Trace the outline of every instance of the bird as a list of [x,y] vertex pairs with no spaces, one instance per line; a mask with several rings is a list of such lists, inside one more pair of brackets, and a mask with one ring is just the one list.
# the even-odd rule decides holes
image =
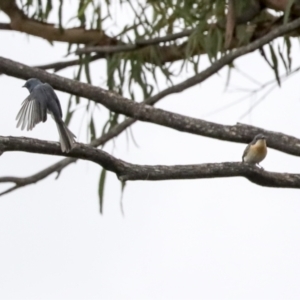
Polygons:
[[256,164],[261,167],[259,164],[265,158],[267,154],[267,149],[266,138],[263,134],[259,134],[254,137],[254,138],[246,148],[243,154],[242,159],[243,162],[250,163],[256,165]]
[[29,78],[25,83],[23,87],[27,88],[30,94],[22,103],[21,109],[19,111],[16,117],[17,122],[17,128],[20,127],[23,131],[27,126],[27,131],[33,129],[35,125],[41,122],[46,122],[47,118],[47,113],[51,115],[55,122],[57,127],[60,139],[61,148],[62,152],[69,152],[75,145],[75,140],[76,136],[69,130],[67,126],[62,119],[62,111],[60,103],[58,98],[52,86],[47,83],[42,83],[39,79],[33,78]]

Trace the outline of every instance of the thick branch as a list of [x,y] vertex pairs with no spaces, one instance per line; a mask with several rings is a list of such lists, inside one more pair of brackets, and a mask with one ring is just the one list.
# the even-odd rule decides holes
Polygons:
[[[238,124],[237,126],[224,126],[213,123],[186,117],[158,110],[159,114],[149,120],[151,122],[163,125],[159,119],[164,118],[172,120],[177,120],[172,124],[164,124],[166,126],[180,130],[206,136],[230,141],[241,142],[249,142],[256,133],[263,132],[268,136],[268,141],[269,147],[291,154],[299,156],[300,154],[299,150],[300,140],[278,133],[269,132],[262,129],[250,126]],[[169,88],[144,101],[144,103],[152,105],[164,97],[170,94],[181,91],[191,86],[191,82],[194,84],[199,83],[206,79],[214,73],[216,69],[221,68],[226,62],[226,60],[221,63],[218,61],[206,70],[197,75],[197,82],[195,76],[180,84]],[[30,184],[43,179],[54,172],[59,172],[64,167],[76,161],[76,159],[69,159],[67,158],[48,168],[31,176],[21,179],[23,183]],[[134,119],[128,119],[115,127],[107,134],[92,142],[92,146],[96,147],[103,144],[120,133],[136,121]],[[25,69],[25,79],[35,76],[35,77],[48,76],[44,80],[49,82],[54,86],[53,76],[46,73],[34,73],[32,68],[3,59],[4,64],[8,62],[10,70],[21,70]],[[72,92],[74,84],[78,85],[78,82],[71,81],[70,86]],[[111,97],[120,96],[112,94],[107,96]],[[86,92],[89,87],[83,88]],[[0,70],[2,65],[6,66],[0,62]],[[20,75],[24,77],[24,72]],[[100,90],[99,94],[104,91]],[[83,96],[88,97],[85,93]],[[137,111],[141,110],[139,107]],[[63,78],[57,77],[63,80]],[[62,164],[62,168],[59,165]]]
[[[73,148],[71,152],[67,153],[63,153],[60,148],[59,143],[54,142],[44,141],[22,137],[6,137],[0,136],[0,153],[12,151],[19,151],[31,153],[37,153],[42,154],[62,156],[66,156],[72,158],[87,160],[91,161],[100,165],[108,170],[116,173],[121,171],[123,167],[121,161],[112,157],[112,156],[105,152],[99,149],[94,148],[83,144],[77,143],[75,148]],[[4,182],[2,177],[1,182]]]
[[[115,173],[121,181],[136,180],[163,180],[186,179],[218,178],[227,177],[244,177],[252,182],[262,186],[288,188],[300,188],[300,174],[294,174],[267,172],[255,166],[244,163],[238,162],[217,163],[194,165],[184,165],[166,166],[158,165],[152,166],[131,164],[115,158],[104,151],[80,144],[69,153],[62,153],[58,143],[25,138],[9,137],[0,137],[0,148],[1,152],[14,151],[21,151],[25,152],[47,154],[60,156],[65,155],[74,158],[78,158],[91,161],[100,165],[104,168]],[[17,179],[13,177],[2,177],[0,182],[13,182],[17,185],[23,185],[22,179]]]
[[240,162],[227,162],[223,163],[212,163],[196,165],[184,165],[164,166],[160,165],[152,166],[146,166],[130,165],[128,170],[127,166],[124,175],[119,175],[119,180],[163,180],[186,179],[222,178],[227,177],[244,177],[256,184],[268,187],[293,188],[300,188],[300,174],[278,173],[272,172],[268,172],[252,165]]
[[[182,37],[187,36],[193,32],[193,30],[185,30],[185,31],[178,33],[167,35],[163,37],[160,37],[147,40],[138,40],[135,46],[134,44],[134,49],[136,49],[147,46],[152,44],[156,44],[162,42],[169,41]],[[80,57],[79,59],[69,60],[71,61],[65,61],[36,66],[35,67],[43,70],[47,70],[52,69],[56,72],[65,68],[78,65],[81,61]],[[122,52],[124,47],[131,50],[133,45],[120,45],[118,46],[103,46],[102,49],[104,50],[102,54],[100,50],[97,54],[90,57],[89,61],[92,62],[96,60],[106,58],[107,54],[119,52]],[[79,54],[84,52],[86,48],[82,48],[84,49],[80,49],[75,53]],[[1,23],[0,28],[1,30]],[[100,47],[102,46],[97,46]]]
[[[181,32],[146,40],[137,40],[133,45],[125,43],[115,38],[107,36],[105,32],[96,30],[87,30],[81,27],[77,28],[61,29],[54,25],[32,19],[27,17],[22,10],[18,8],[15,1],[7,0],[0,0],[0,8],[8,15],[11,20],[11,24],[5,24],[4,29],[15,30],[43,38],[49,41],[56,41],[79,44],[90,45],[96,45],[96,48],[88,46],[89,47],[78,50],[81,53],[99,52],[103,57],[109,53],[114,53],[118,52],[139,50],[139,57],[142,61],[157,64],[162,64],[168,62],[172,62],[186,58],[187,49],[190,56],[200,55],[207,52],[200,44],[192,49],[188,49],[188,43],[185,42],[180,45],[168,45],[156,46],[155,50],[156,56],[154,61],[153,56],[153,49],[145,46],[156,45],[161,42],[169,41],[187,36],[191,34],[194,30],[188,29]],[[273,22],[264,22],[257,24],[253,35],[254,39],[263,35],[270,31],[272,27],[278,25]],[[232,43],[228,45],[228,49],[234,49],[241,41],[238,42],[232,39]],[[246,39],[242,43],[247,43]],[[269,24],[267,27],[265,23]]]
[[[65,29],[57,28],[55,25],[35,20],[26,16],[21,9],[19,9],[15,2],[10,0],[0,0],[0,9],[10,17],[10,24],[5,24],[2,29],[6,29],[14,30],[43,38],[49,41],[55,41],[79,44],[104,46],[109,48],[113,45],[122,44],[116,47],[124,47],[131,50],[144,47],[162,42],[170,41],[176,39],[190,35],[193,30],[186,30],[182,32],[168,35],[164,37],[160,37],[149,40],[145,40],[137,41],[135,45],[128,45],[116,39],[105,34],[105,32],[97,30],[87,30],[82,27]],[[159,49],[161,60],[162,62],[172,61],[183,58],[185,53],[183,47],[171,46],[163,46]],[[148,48],[143,54],[145,61],[153,60],[151,58],[151,52]],[[107,50],[101,55],[108,53]]]
[[[10,24],[4,24],[0,29],[10,30],[14,30],[43,38],[49,41],[55,41],[79,44],[103,46],[106,47],[106,51],[102,51],[101,56],[104,57],[109,53],[114,52],[118,52],[120,51],[109,50],[111,46],[121,44],[116,48],[123,47],[132,50],[172,40],[187,36],[191,34],[192,30],[186,30],[182,32],[168,35],[163,37],[159,37],[147,40],[138,40],[135,45],[126,45],[125,43],[107,35],[103,31],[93,30],[87,30],[81,27],[77,28],[61,29],[54,25],[32,19],[25,16],[22,10],[18,8],[14,0],[0,0],[0,9],[7,14],[11,22]],[[157,49],[161,63],[169,61],[174,61],[185,57],[185,45],[180,46],[162,46]],[[145,61],[150,61],[153,63],[151,51],[148,49],[144,49],[144,51],[141,55],[143,56]],[[203,53],[205,53],[204,48],[200,51],[194,51],[193,55]],[[82,49],[81,52],[92,52],[87,50]]]
[[11,0],[0,0],[0,8],[3,12],[7,14],[10,19],[10,29],[26,33],[31,35],[40,37],[45,39],[49,41],[56,41],[79,44],[81,43],[86,44],[90,44],[107,45],[116,44],[116,40],[112,38],[107,36],[103,31],[95,30],[86,30],[80,27],[76,28],[65,29],[57,28],[55,25],[42,22],[29,18],[25,15],[21,9],[19,9],[15,2]]
[[[185,30],[181,32],[177,33],[170,34],[165,36],[146,40],[138,40],[133,44],[128,44],[112,46],[90,46],[76,50],[76,54],[84,54],[93,52],[97,52],[99,54],[111,54],[123,52],[129,52],[140,49],[147,46],[156,45],[162,42],[169,42],[180,38],[189,36],[190,35],[195,31],[191,29],[187,30]],[[175,48],[173,45],[167,48]],[[163,47],[160,49],[168,49],[166,48],[168,47],[163,48]]]
[[[137,103],[121,97],[120,95],[83,83],[65,78],[23,65],[0,57],[0,71],[9,75],[24,78],[37,77],[44,81],[48,82],[53,86],[60,90],[65,91],[80,96],[88,98],[104,105],[108,108],[116,112],[130,116],[134,119],[145,121],[161,125],[181,131],[214,138],[222,140],[244,143],[252,140],[253,136],[260,132],[264,133],[268,138],[268,145],[273,148],[296,156],[300,156],[300,140],[280,133],[276,133],[258,128],[239,124],[235,126],[227,126],[194,118],[189,117],[155,108],[150,106]],[[176,86],[171,87],[148,99],[146,103],[153,104],[162,98],[169,94],[181,91],[190,86],[204,80],[216,70],[221,68],[221,61],[224,57],[222,59],[201,73]]]
[[[167,35],[166,36],[145,40],[137,40],[135,44],[129,45],[103,46],[86,47],[84,48],[78,49],[75,53],[79,55],[82,54],[94,52],[98,53],[90,57],[90,62],[100,59],[106,58],[108,54],[113,54],[123,52],[128,52],[143,48],[148,46],[157,44],[161,42],[165,42],[174,40],[182,37],[189,36],[194,30],[186,30],[181,32]],[[73,59],[75,60],[53,63],[37,66],[34,67],[45,70],[52,69],[56,72],[63,69],[68,67],[73,66],[80,64],[81,60],[79,59]],[[166,49],[174,47],[175,46],[166,46]],[[165,51],[170,53],[173,51]]]
[[[0,65],[0,71],[8,75],[20,78],[27,79],[30,77],[38,77],[43,80],[48,82],[56,89],[92,99],[97,102],[101,103],[110,109],[115,110],[109,106],[113,106],[115,105],[111,102],[113,94],[99,88],[93,87],[83,83],[78,83],[68,79],[53,75],[37,70],[31,68],[25,65],[19,64],[12,61],[1,58]],[[174,93],[180,92],[183,90],[201,82],[213,75],[226,65],[230,63],[235,59],[248,53],[260,48],[277,37],[288,33],[300,27],[300,18],[290,23],[282,26],[281,26],[259,39],[224,56],[202,72],[177,85],[176,88],[173,87],[164,91],[164,96],[170,94],[170,89]],[[98,93],[98,97],[94,95]],[[86,92],[83,91],[85,88]]]
[[0,23],[0,30],[12,30],[11,26],[9,25],[11,24],[5,23]]
[[[32,175],[24,177],[0,177],[0,183],[6,182],[10,182],[15,183],[15,186],[6,190],[0,194],[0,196],[6,194],[15,190],[35,183],[44,179],[52,174],[57,172],[57,178],[62,170],[69,165],[76,162],[78,158],[65,158],[58,162],[53,164],[46,168]],[[135,122],[135,121],[131,119],[127,119],[114,127],[107,133],[97,139],[93,140],[89,145],[93,147],[97,147],[103,145],[108,141],[118,135]]]
[[[245,143],[243,142],[249,142],[258,131],[257,129],[240,125],[236,126],[226,126],[189,117],[169,112],[134,102],[124,98],[119,95],[100,88],[45,72],[45,71],[32,68],[0,57],[0,72],[16,77],[26,79],[32,77],[36,77],[51,84],[56,89],[87,98],[102,104],[109,109],[115,112],[123,114],[138,120],[145,121],[161,125],[181,131],[215,138],[223,140]],[[222,67],[231,62],[236,58],[261,47],[276,37],[300,27],[300,18],[291,23],[281,26],[262,38],[248,45],[226,55],[202,72],[179,84],[165,90],[150,98],[149,104],[153,104],[164,97],[173,93],[180,92],[203,81],[220,70]],[[299,147],[300,141],[292,137],[285,136],[280,133],[274,133],[258,129],[267,135],[269,146],[281,151],[298,156],[300,152]],[[290,143],[286,144],[287,139]]]

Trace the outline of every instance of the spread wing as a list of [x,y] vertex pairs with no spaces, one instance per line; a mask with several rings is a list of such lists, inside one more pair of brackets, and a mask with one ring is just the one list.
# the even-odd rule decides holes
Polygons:
[[62,119],[62,112],[59,100],[53,88],[49,84],[45,83],[46,84],[41,84],[35,87],[27,98],[23,101],[22,106],[16,118],[18,120],[17,127],[21,127],[22,130],[27,127],[27,130],[32,130],[36,124],[47,121],[47,110],[51,112],[55,119]]
[[39,87],[43,92],[46,97],[47,97],[48,101],[48,109],[54,113],[57,112],[61,119],[62,117],[62,111],[60,103],[58,98],[52,86],[47,83],[40,85]]
[[16,117],[17,122],[17,127],[21,126],[21,130],[25,129],[30,130],[34,128],[36,124],[40,123],[41,121],[45,122],[47,118],[47,104],[45,101],[41,101],[41,99],[39,93],[35,92],[35,90],[33,90],[31,94],[23,101],[21,108]]

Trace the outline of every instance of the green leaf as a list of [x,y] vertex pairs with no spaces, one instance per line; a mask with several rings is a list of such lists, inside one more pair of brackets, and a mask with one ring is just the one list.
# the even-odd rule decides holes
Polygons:
[[101,12],[101,8],[99,4],[95,9],[95,13],[97,17],[96,20],[96,29],[100,31],[101,29],[102,31],[102,23]]
[[283,24],[286,24],[288,21],[290,14],[292,5],[293,5],[295,0],[288,0],[288,2],[285,9]]
[[234,66],[232,63],[228,65],[228,70],[226,80],[225,86],[225,90],[228,88],[230,80],[231,74],[231,72],[234,67]]
[[258,49],[260,50],[260,53],[270,67],[273,69],[273,66],[267,57],[263,48]]
[[90,62],[90,54],[86,54],[88,55],[85,55],[84,60],[84,69],[86,77],[88,83],[91,84],[92,82],[90,74],[90,70],[89,66]]
[[59,0],[60,3],[59,8],[58,16],[59,20],[59,28],[62,32],[63,31],[62,20],[62,14],[63,0]]
[[65,119],[65,121],[64,121],[66,125],[70,125],[69,124],[73,115],[74,111],[70,111],[70,109],[72,102],[73,95],[70,95],[68,102],[67,109],[67,113]]
[[113,128],[114,126],[118,125],[118,122],[119,114],[111,112],[110,113],[110,125],[109,129]]
[[[81,63],[80,61],[79,67],[77,73],[75,77],[75,80],[80,81],[81,74],[82,70],[82,67],[84,63],[81,57],[80,55],[80,57]],[[75,98],[75,99],[77,106],[80,102],[80,97],[76,95]]]
[[102,129],[102,136],[107,133],[108,130],[107,130],[109,127],[110,123],[110,119],[108,119],[104,125]]
[[96,137],[96,130],[94,121],[93,117],[91,117],[90,124],[89,129],[90,127],[91,140],[94,140]]
[[100,214],[103,214],[103,207],[104,195],[104,191],[106,176],[106,169],[103,168],[100,174],[100,176],[98,188],[99,203],[100,209]]
[[52,4],[52,0],[47,0],[46,8],[45,13],[45,18],[47,21],[50,11],[51,13],[52,7],[53,9]]
[[37,3],[38,19],[42,21],[44,20],[44,15],[43,11],[42,2],[41,0],[38,0]]
[[271,54],[271,56],[273,64],[273,71],[274,69],[276,79],[279,86],[281,86],[280,78],[278,70],[278,62],[277,57],[274,50],[272,45],[270,44],[269,43],[269,47]]
[[81,26],[84,26],[85,24],[86,19],[85,14],[86,9],[89,4],[90,4],[91,0],[85,1],[87,0],[81,0],[80,2],[79,0],[79,5],[77,15],[77,17],[80,21]]
[[251,38],[253,35],[253,30],[249,30],[249,29],[248,25],[240,25],[236,27],[235,32],[238,41],[238,45],[241,46],[248,44],[251,40]]
[[120,203],[120,209],[123,216],[124,216],[124,212],[123,201],[124,192],[126,184],[126,182],[125,181],[121,181],[121,188]]
[[291,56],[291,47],[292,47],[290,39],[288,36],[285,36],[284,39],[285,45],[287,46],[286,51],[288,53],[286,53],[288,61],[288,67],[290,73],[291,70],[292,61]]
[[279,46],[278,47],[278,52],[282,62],[283,63],[287,73],[289,72],[289,70],[287,62],[286,62],[282,52]]

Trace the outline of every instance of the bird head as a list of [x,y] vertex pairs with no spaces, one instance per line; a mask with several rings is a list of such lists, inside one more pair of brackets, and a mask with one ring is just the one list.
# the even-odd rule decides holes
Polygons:
[[29,91],[30,92],[38,85],[43,83],[39,80],[35,78],[30,78],[30,79],[26,81],[23,87],[26,87]]
[[265,141],[266,139],[266,138],[263,134],[259,134],[255,136],[253,141],[253,145],[254,144],[259,141]]

